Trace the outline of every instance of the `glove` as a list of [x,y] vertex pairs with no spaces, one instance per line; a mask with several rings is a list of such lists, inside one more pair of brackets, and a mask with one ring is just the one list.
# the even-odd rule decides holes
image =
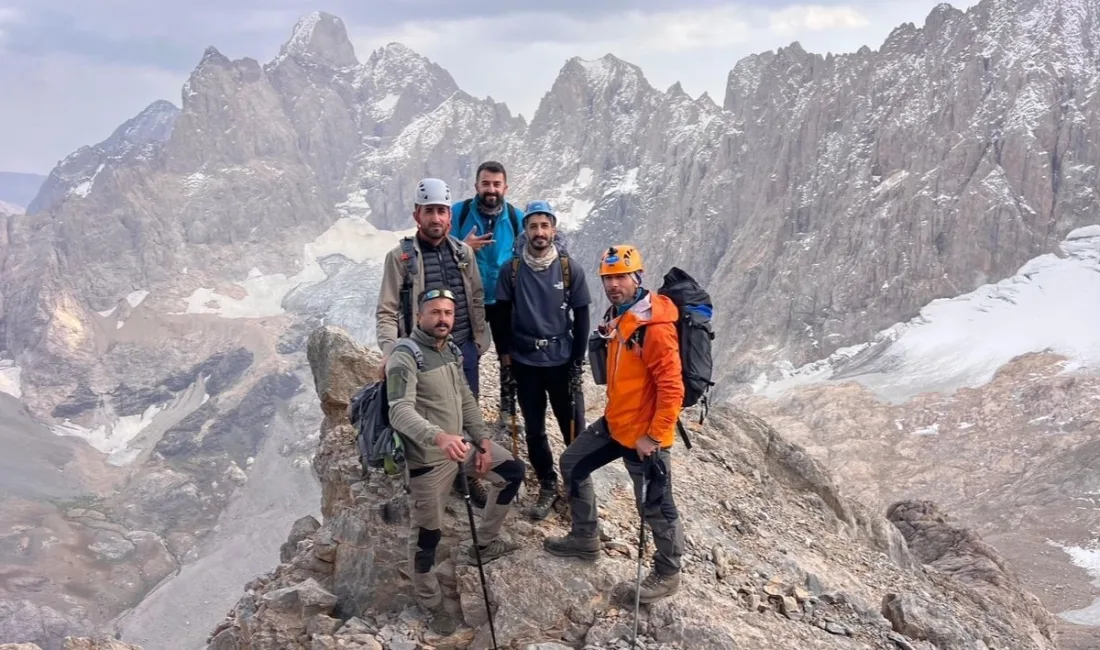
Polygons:
[[577,360],[572,363],[569,370],[571,391],[575,393],[583,391],[583,360]]
[[503,365],[500,370],[500,384],[501,390],[500,405],[501,411],[512,413],[516,413],[516,389],[517,385],[512,373],[510,365]]

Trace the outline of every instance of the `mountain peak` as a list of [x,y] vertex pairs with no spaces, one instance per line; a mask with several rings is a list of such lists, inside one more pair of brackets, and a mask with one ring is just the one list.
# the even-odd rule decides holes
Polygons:
[[230,59],[220,52],[216,46],[207,46],[204,51],[201,59],[198,65],[200,68],[206,65],[213,65],[226,66],[231,64]]
[[592,88],[601,88],[616,85],[626,88],[649,86],[649,83],[639,67],[612,54],[606,54],[598,58],[589,59],[575,56],[566,61],[559,75],[559,79],[564,77],[584,80],[584,86]]
[[335,68],[341,68],[357,65],[358,61],[347,33],[345,24],[339,17],[320,11],[315,11],[300,18],[295,25],[290,40],[281,48],[278,60],[292,58]]
[[598,84],[603,83],[612,78],[630,74],[642,77],[641,69],[609,53],[597,59],[584,59],[580,57],[573,57],[568,60],[563,71],[574,70],[581,72],[591,82]]
[[421,90],[436,89],[440,97],[448,96],[459,90],[458,86],[451,75],[443,68],[410,48],[398,42],[392,42],[373,51],[361,68],[359,79],[359,86],[370,88],[373,92],[401,94],[406,87],[413,86]]

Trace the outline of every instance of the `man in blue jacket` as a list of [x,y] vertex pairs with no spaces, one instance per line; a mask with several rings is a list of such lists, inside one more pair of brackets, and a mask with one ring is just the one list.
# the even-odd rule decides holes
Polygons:
[[[502,333],[511,326],[508,316],[501,313],[496,301],[496,288],[501,266],[512,259],[515,240],[520,232],[523,213],[504,199],[508,188],[506,170],[500,162],[487,161],[478,166],[475,178],[475,196],[452,206],[452,217],[451,235],[464,241],[474,250],[485,293],[485,314],[498,357],[498,363],[507,351],[501,340]],[[502,366],[501,383],[501,407],[514,401],[514,383]]]

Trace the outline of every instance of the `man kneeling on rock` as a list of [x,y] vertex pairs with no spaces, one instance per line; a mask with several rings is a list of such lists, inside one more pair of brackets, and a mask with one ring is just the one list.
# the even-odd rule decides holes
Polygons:
[[[436,548],[440,541],[444,504],[456,476],[459,462],[489,482],[488,501],[477,533],[482,563],[515,551],[520,547],[499,537],[510,504],[516,496],[525,475],[525,464],[488,438],[481,411],[463,375],[462,353],[449,337],[454,323],[456,297],[448,288],[427,288],[418,298],[417,324],[409,337],[399,340],[389,357],[385,368],[390,422],[405,444],[411,525],[409,548],[414,588],[418,603],[432,616],[431,629],[438,634],[449,635],[457,628],[456,620],[443,608],[443,597],[434,571]],[[472,544],[469,553],[471,562],[476,561]],[[479,447],[483,454],[473,448],[467,438]]]
[[[684,542],[683,527],[672,494],[670,452],[684,395],[677,330],[678,308],[668,297],[646,290],[642,285],[644,268],[639,251],[632,246],[615,246],[604,252],[598,273],[611,306],[597,330],[607,341],[607,402],[604,416],[583,431],[560,457],[560,469],[569,493],[573,529],[567,536],[545,539],[544,546],[551,554],[594,561],[600,554],[596,501],[591,473],[621,457],[634,484],[635,497],[653,534],[656,550],[653,570],[641,584],[637,599],[648,604],[678,591]],[[643,483],[648,484],[643,505]],[[636,596],[631,583],[630,598]]]

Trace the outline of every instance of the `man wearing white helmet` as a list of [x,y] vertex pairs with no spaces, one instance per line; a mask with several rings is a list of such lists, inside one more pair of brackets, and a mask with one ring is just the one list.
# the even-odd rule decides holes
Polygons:
[[413,217],[417,225],[416,237],[405,237],[386,257],[376,313],[376,338],[383,355],[387,358],[399,338],[409,335],[415,325],[414,316],[419,306],[414,304],[415,298],[427,285],[448,287],[457,298],[453,339],[463,352],[465,376],[475,397],[479,394],[477,366],[479,356],[488,348],[490,341],[484,310],[484,289],[471,247],[449,235],[451,223],[451,193],[446,183],[436,178],[425,178],[417,186]]
[[[464,375],[475,398],[479,395],[478,366],[479,358],[490,346],[490,336],[485,317],[483,285],[472,247],[450,235],[452,198],[449,187],[441,179],[425,178],[417,184],[413,217],[417,225],[416,236],[404,238],[386,257],[376,312],[376,338],[385,362],[399,339],[410,335],[416,326],[415,315],[419,309],[416,299],[426,286],[444,286],[456,296],[452,340],[462,351]],[[475,503],[483,507],[487,492],[472,476],[470,484]]]

